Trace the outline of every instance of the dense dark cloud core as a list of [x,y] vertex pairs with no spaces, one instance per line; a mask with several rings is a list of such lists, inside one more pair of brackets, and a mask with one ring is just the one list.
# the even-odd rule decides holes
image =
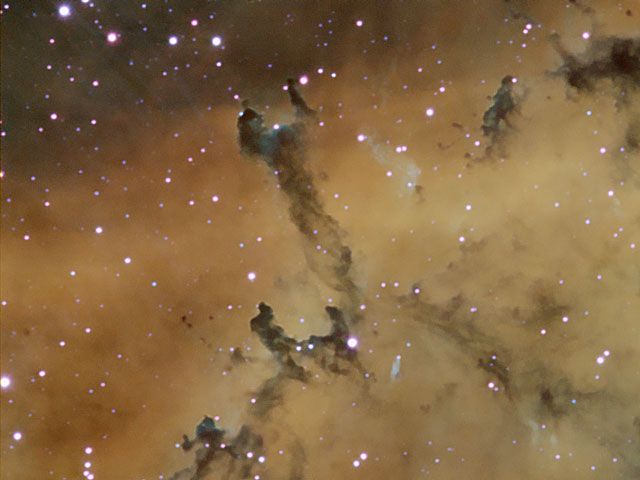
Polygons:
[[69,0],[58,2],[5,2],[2,6],[2,139],[0,478],[204,480],[250,478],[275,479],[625,479],[640,478],[640,38],[640,9],[636,1],[437,0],[397,2],[114,2]]

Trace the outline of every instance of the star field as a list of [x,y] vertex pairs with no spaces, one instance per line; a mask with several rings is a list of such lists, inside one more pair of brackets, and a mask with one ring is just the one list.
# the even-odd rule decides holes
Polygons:
[[[631,479],[640,477],[640,268],[640,7],[632,0],[517,1],[259,2],[70,0],[1,3],[2,33],[0,367],[0,477],[10,479],[299,479],[326,478]],[[271,307],[275,323],[266,328],[267,309]]]

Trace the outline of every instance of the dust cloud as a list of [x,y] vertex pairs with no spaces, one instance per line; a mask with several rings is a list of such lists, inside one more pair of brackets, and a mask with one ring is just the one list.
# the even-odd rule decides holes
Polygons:
[[[2,366],[20,386],[3,392],[2,478],[77,478],[89,444],[96,478],[241,478],[248,475],[245,461],[219,451],[207,464],[206,475],[195,474],[194,449],[185,452],[179,445],[207,414],[234,439],[244,427],[260,438],[264,462],[250,462],[250,473],[264,479],[359,478],[623,479],[640,478],[640,327],[640,181],[638,66],[617,71],[604,53],[621,45],[636,62],[640,11],[629,1],[620,9],[609,2],[487,2],[471,7],[465,2],[434,2],[432,11],[411,4],[412,19],[395,3],[370,28],[390,35],[395,49],[374,61],[360,52],[379,45],[346,45],[331,80],[326,57],[312,60],[328,70],[297,87],[315,114],[313,128],[305,133],[303,163],[290,156],[302,183],[290,188],[275,174],[278,162],[257,161],[239,150],[237,128],[240,103],[180,106],[159,128],[144,128],[133,120],[113,119],[137,134],[124,143],[115,136],[101,146],[108,160],[84,177],[75,170],[47,179],[47,192],[29,186],[7,168],[2,196],[13,200],[2,227]],[[360,319],[349,324],[360,366],[347,362],[339,369],[323,368],[322,360],[294,348],[312,337],[332,334],[326,307],[333,305]],[[282,376],[283,358],[273,354],[249,328],[261,301],[270,306],[290,342],[292,359],[306,372],[305,382]],[[244,95],[269,124],[295,125],[284,77],[277,82],[244,81]],[[522,95],[506,124],[488,112],[506,75],[513,76]],[[326,262],[309,253],[314,227],[325,235]],[[272,398],[265,415],[255,414],[257,391]],[[18,448],[7,433],[20,429],[25,436]],[[291,76],[308,70],[292,60]],[[349,246],[348,268],[337,268]]]

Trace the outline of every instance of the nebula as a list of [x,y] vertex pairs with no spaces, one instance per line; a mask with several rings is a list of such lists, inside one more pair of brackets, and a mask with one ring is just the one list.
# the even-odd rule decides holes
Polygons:
[[0,294],[0,478],[219,480],[223,479],[526,479],[536,480],[631,479],[640,477],[640,332],[636,323],[640,306],[640,63],[637,1],[623,0],[446,2],[438,0],[394,2],[86,2],[36,3],[7,1],[2,7]]

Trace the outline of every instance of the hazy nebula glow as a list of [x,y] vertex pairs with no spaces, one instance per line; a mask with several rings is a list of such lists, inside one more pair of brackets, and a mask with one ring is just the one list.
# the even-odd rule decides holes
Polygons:
[[[368,2],[107,2],[100,0],[37,3],[8,0],[2,4],[2,112],[0,334],[0,477],[4,479],[391,479],[640,479],[640,7],[636,0],[443,0]],[[240,124],[249,129],[250,148],[243,142]]]

